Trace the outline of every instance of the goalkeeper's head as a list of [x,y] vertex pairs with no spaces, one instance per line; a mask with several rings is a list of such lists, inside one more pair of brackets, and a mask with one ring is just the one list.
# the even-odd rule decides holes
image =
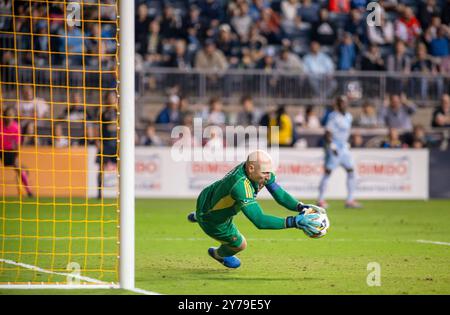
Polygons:
[[245,165],[246,172],[249,179],[254,182],[258,184],[260,190],[270,178],[270,175],[272,171],[272,159],[268,153],[262,150],[257,150],[250,153],[247,158]]

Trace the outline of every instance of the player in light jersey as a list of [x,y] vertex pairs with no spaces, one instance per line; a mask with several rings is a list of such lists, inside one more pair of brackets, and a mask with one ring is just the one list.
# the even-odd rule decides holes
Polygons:
[[335,168],[339,166],[344,167],[347,172],[347,199],[345,205],[348,208],[361,208],[361,205],[356,201],[355,201],[353,196],[355,188],[355,183],[354,164],[350,154],[348,141],[351,134],[352,121],[353,119],[351,114],[347,110],[347,98],[344,96],[339,96],[336,100],[335,109],[329,116],[325,128],[325,166],[324,164],[325,171],[319,186],[319,191],[318,206],[325,208],[329,207],[324,198],[325,193],[330,175]]
[[[246,248],[247,243],[244,237],[239,231],[233,222],[233,217],[242,211],[247,218],[259,229],[277,229],[296,228],[301,229],[309,235],[316,234],[318,225],[316,219],[319,215],[314,213],[305,214],[303,208],[313,208],[321,212],[325,210],[312,205],[305,205],[294,198],[278,185],[275,180],[275,175],[272,171],[272,161],[270,157],[265,151],[258,150],[249,154],[246,161],[238,165],[221,179],[204,188],[197,200],[196,211],[188,214],[188,221],[197,222],[201,228],[207,235],[221,243],[219,248],[212,247],[208,249],[208,254],[213,258],[228,268],[236,268],[240,267],[240,260],[234,255]],[[297,212],[295,216],[281,217],[269,215],[264,213],[256,200],[257,193],[265,186],[279,204],[289,210]]]
[[[17,160],[20,141],[20,129],[18,123],[13,119],[16,115],[14,109],[10,107],[4,110],[2,119],[0,121],[0,159],[2,162],[4,167],[13,167],[21,181],[29,197],[33,197],[31,190],[29,186],[27,173],[24,168],[19,166],[18,159]],[[20,185],[20,181],[19,179],[18,191],[19,189],[19,195],[21,192]]]

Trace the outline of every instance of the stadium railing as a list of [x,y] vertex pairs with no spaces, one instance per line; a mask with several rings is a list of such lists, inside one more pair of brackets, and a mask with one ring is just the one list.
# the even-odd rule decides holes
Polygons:
[[190,69],[183,70],[172,68],[145,68],[137,74],[137,84],[139,96],[146,96],[150,101],[159,103],[167,101],[167,95],[172,91],[186,96],[194,102],[206,102],[211,95],[221,97],[224,102],[235,102],[243,95],[250,95],[258,102],[266,105],[270,102],[292,104],[317,104],[322,105],[330,102],[337,94],[348,94],[355,100],[362,100],[383,101],[388,94],[405,92],[409,99],[420,105],[427,106],[436,105],[443,92],[448,92],[450,81],[450,74],[441,75],[417,73],[401,74],[403,73],[361,71],[343,72],[337,71],[330,75],[310,75],[303,73],[272,70],[272,71],[249,69],[230,69],[226,71]]

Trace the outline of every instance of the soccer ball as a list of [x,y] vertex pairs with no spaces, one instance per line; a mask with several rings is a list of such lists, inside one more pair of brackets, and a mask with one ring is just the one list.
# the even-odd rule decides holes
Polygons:
[[325,212],[320,212],[312,208],[308,208],[304,210],[305,214],[314,213],[320,214],[319,215],[319,217],[314,220],[320,222],[320,226],[318,227],[319,233],[310,236],[305,232],[306,235],[312,238],[320,238],[327,234],[330,224],[329,218]]

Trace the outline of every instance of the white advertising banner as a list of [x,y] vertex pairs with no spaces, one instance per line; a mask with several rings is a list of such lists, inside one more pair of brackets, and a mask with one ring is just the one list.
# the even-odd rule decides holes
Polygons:
[[[428,199],[428,150],[406,149],[355,149],[351,151],[354,162],[356,175],[356,187],[355,197],[359,199]],[[172,157],[170,148],[159,148],[137,147],[136,152],[135,171],[136,188],[135,192],[137,198],[155,197],[168,198],[195,198],[204,187],[221,178],[239,162],[175,161]],[[276,167],[277,182],[290,193],[300,199],[316,199],[318,195],[318,187],[323,171],[323,158],[324,154],[322,149],[290,149],[284,148],[279,150],[279,156],[274,159]],[[342,168],[338,168],[331,174],[326,195],[326,199],[342,199],[346,197],[346,171]],[[95,183],[97,179],[96,172],[90,169],[95,167],[95,150],[90,152],[89,158],[90,176],[89,180],[90,196],[96,196]],[[113,180],[105,180],[104,197],[114,196],[117,183]],[[270,197],[269,193],[265,189],[258,195],[261,199]]]

